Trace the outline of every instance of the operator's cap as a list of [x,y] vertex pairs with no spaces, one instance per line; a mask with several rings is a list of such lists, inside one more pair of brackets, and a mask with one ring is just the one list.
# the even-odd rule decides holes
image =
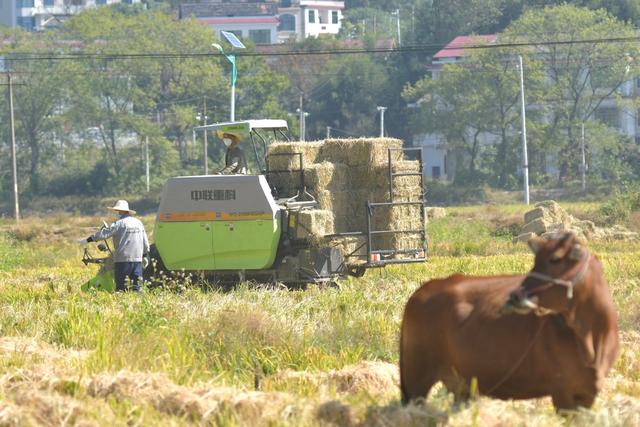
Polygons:
[[108,209],[116,211],[126,211],[130,213],[131,214],[136,214],[136,211],[134,210],[129,209],[129,205],[127,201],[125,200],[118,200],[115,205],[116,206],[110,207]]

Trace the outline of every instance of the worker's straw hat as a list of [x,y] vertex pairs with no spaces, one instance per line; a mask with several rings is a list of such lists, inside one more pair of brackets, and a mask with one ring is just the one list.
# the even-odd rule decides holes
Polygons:
[[125,200],[118,200],[115,205],[116,206],[110,207],[108,209],[116,211],[126,211],[130,213],[131,214],[136,214],[136,211],[134,210],[129,209],[129,205],[127,201]]
[[216,132],[218,137],[222,139],[225,138],[229,138],[234,140],[235,141],[240,141],[240,135],[236,134],[237,133],[225,132],[220,130]]

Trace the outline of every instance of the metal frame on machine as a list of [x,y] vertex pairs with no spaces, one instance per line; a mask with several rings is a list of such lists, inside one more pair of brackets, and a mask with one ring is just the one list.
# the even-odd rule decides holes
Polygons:
[[[388,148],[389,202],[375,202],[367,201],[366,207],[367,211],[367,230],[366,234],[367,238],[367,266],[371,267],[382,266],[389,264],[395,264],[425,262],[427,255],[427,245],[426,222],[424,207],[424,182],[422,158],[422,147],[416,147],[412,148]],[[405,205],[418,205],[421,207],[420,212],[422,226],[420,230],[376,230],[372,229],[372,219],[375,209],[383,207],[387,209],[392,209],[396,206],[402,206]],[[385,234],[421,234],[422,238],[422,247],[402,250],[382,249],[373,250],[373,237]],[[420,197],[418,201],[412,202],[394,202],[394,178],[403,176],[420,176]],[[394,173],[392,163],[392,151],[401,151],[403,154],[407,152],[418,152],[419,160],[419,172],[404,172]],[[398,259],[384,259],[384,257],[388,257],[400,254],[414,254],[414,258]]]
[[[345,255],[346,264],[349,258],[355,258],[362,259],[363,255],[357,255],[366,244],[366,261],[357,268],[362,269],[385,266],[391,264],[416,263],[427,261],[427,246],[426,219],[424,209],[425,200],[424,193],[424,182],[422,158],[422,147],[412,148],[388,148],[388,156],[389,202],[377,202],[367,201],[365,206],[367,217],[367,231],[359,231],[336,233],[326,237],[350,237],[361,236],[366,240],[350,254]],[[392,209],[396,206],[420,206],[421,229],[397,230],[384,229],[378,230],[372,228],[372,219],[377,209]],[[422,247],[401,250],[387,249],[374,249],[374,243],[375,237],[387,234],[421,234]],[[406,201],[394,201],[394,179],[404,176],[420,176],[420,192],[418,200],[406,202]],[[417,172],[393,172],[393,152],[401,152],[403,155],[408,152],[418,152],[419,168]],[[272,174],[298,172],[300,176],[298,196],[306,192],[304,177],[303,154],[299,152],[292,153],[277,153],[268,155],[268,157],[275,156],[298,157],[299,169],[287,170],[270,170],[267,160],[265,173],[267,177]],[[407,255],[407,258],[390,258],[395,255]]]

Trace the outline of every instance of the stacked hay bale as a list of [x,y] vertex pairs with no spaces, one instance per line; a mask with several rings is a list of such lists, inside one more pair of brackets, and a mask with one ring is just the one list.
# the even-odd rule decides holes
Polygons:
[[597,227],[592,221],[577,219],[571,215],[556,202],[552,200],[538,202],[532,210],[525,213],[524,220],[525,224],[520,235],[514,238],[514,242],[526,242],[534,236],[539,235],[545,237],[552,236],[558,232],[568,231],[572,232],[579,238],[583,240],[640,240],[639,234],[628,230],[620,226],[615,226],[611,228],[605,228]]
[[[390,202],[388,164],[391,159],[393,173],[416,173],[420,171],[420,162],[405,160],[402,150],[402,141],[396,139],[376,138],[355,139],[329,139],[318,142],[277,143],[270,146],[268,152],[268,167],[270,171],[270,181],[281,197],[290,197],[296,194],[300,186],[300,158],[293,153],[301,153],[305,187],[318,201],[321,210],[333,212],[334,233],[367,231],[367,219],[366,202]],[[378,207],[373,211],[372,226],[373,230],[420,230],[422,226],[422,208],[419,204],[393,207]],[[419,201],[422,196],[421,177],[417,175],[394,176],[392,189],[394,201]],[[373,244],[374,249],[413,249],[422,247],[422,233],[376,235]],[[332,239],[331,244],[340,247],[344,253],[366,254],[366,246],[362,237]],[[393,150],[390,158],[388,148],[399,149]]]

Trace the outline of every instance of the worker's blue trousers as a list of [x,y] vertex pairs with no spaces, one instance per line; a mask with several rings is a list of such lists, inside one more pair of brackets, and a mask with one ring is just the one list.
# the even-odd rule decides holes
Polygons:
[[115,272],[116,292],[122,292],[127,290],[125,283],[126,279],[129,278],[134,290],[139,293],[142,289],[143,277],[142,262],[115,262]]

